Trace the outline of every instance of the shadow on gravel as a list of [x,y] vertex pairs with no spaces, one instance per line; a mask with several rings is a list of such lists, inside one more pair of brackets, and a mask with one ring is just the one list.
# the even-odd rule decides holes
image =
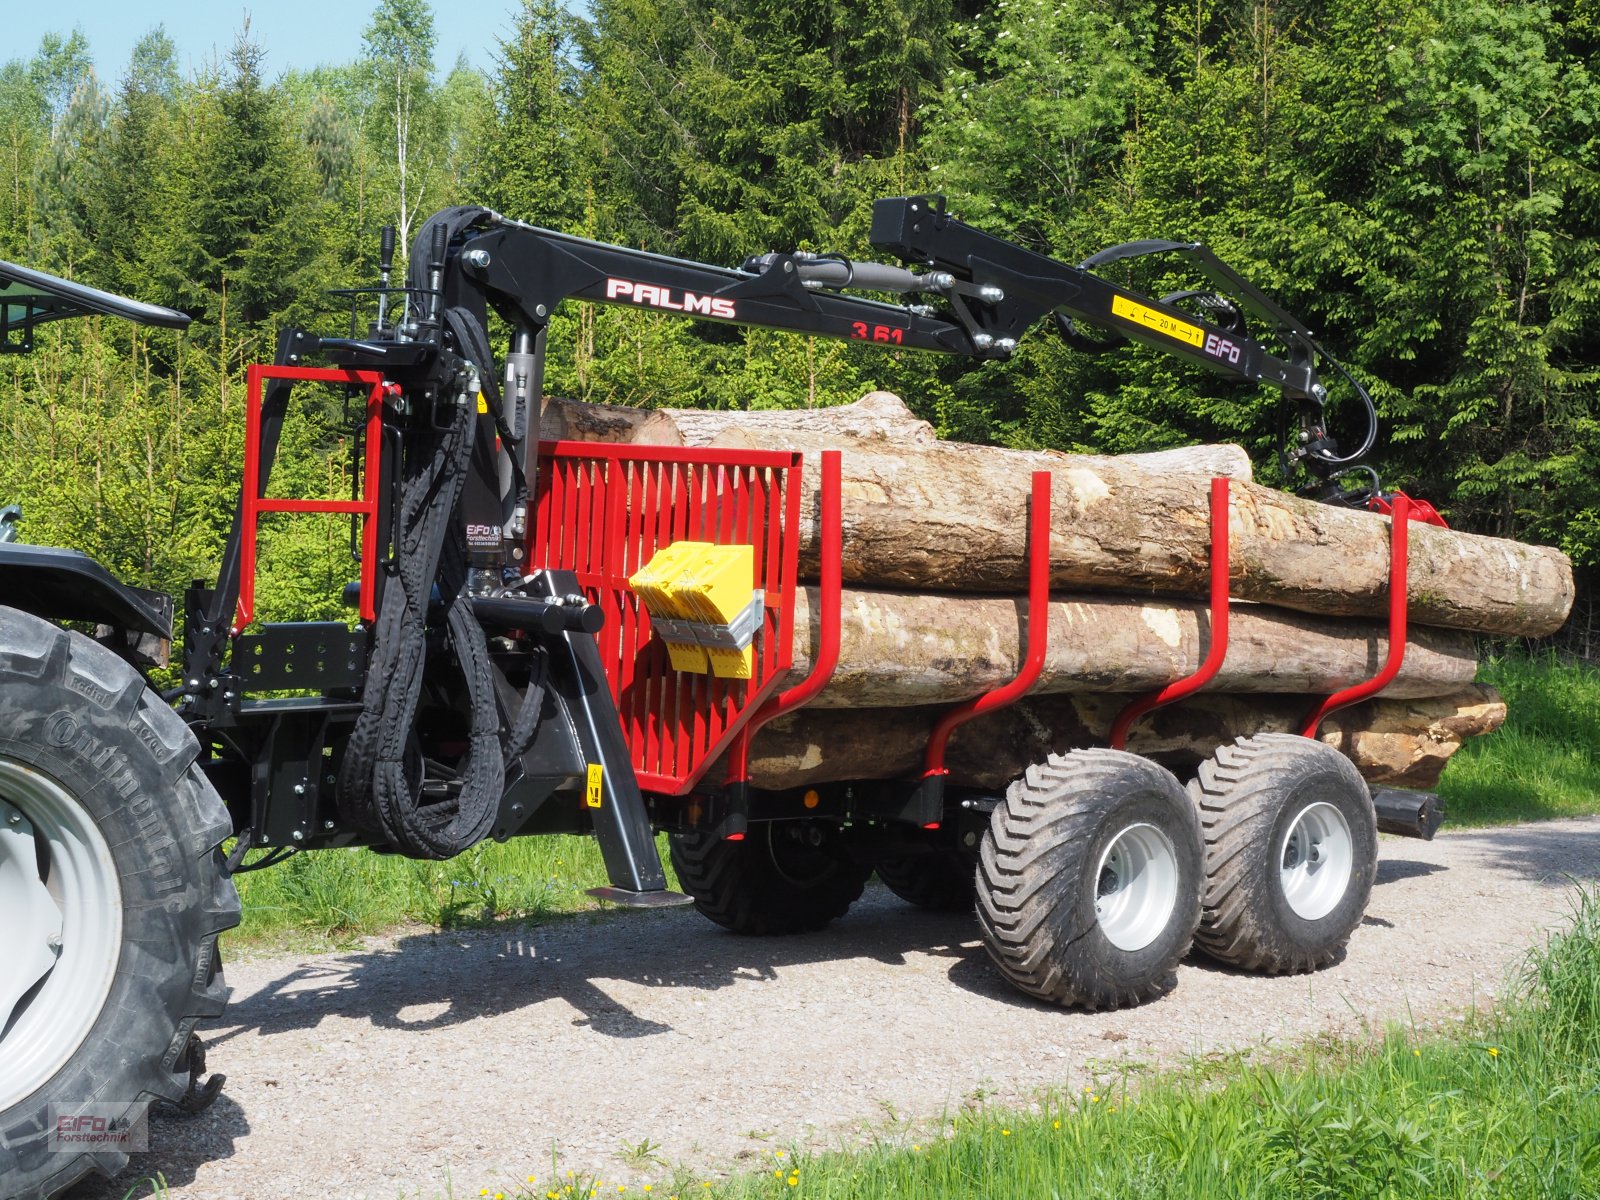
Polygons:
[[1414,878],[1425,877],[1451,869],[1445,865],[1419,861],[1384,857],[1379,860],[1374,878],[1375,886]]
[[[375,1026],[423,1032],[560,1000],[576,1010],[570,1022],[613,1038],[638,1038],[668,1032],[671,1027],[640,1016],[604,988],[607,982],[709,991],[774,982],[787,967],[860,959],[903,966],[908,951],[986,963],[971,916],[920,913],[878,889],[871,889],[847,916],[820,933],[777,938],[745,938],[720,930],[692,910],[606,914],[547,925],[509,924],[493,929],[406,936],[390,948],[350,953],[292,967],[255,992],[235,998],[206,1041],[213,1046],[244,1034],[269,1035],[314,1028],[331,1015],[369,1019]],[[985,995],[1005,993],[996,976],[990,984],[973,986]]]
[[152,1108],[149,1125],[150,1152],[131,1155],[128,1167],[111,1179],[90,1177],[62,1195],[62,1200],[120,1200],[131,1192],[136,1196],[152,1196],[152,1188],[146,1181],[160,1175],[171,1189],[178,1190],[194,1182],[199,1166],[232,1157],[235,1140],[251,1132],[244,1110],[224,1091],[208,1109],[192,1116],[165,1106]]
[[1560,828],[1543,827],[1539,825],[1517,826],[1481,831],[1474,835],[1486,843],[1484,854],[1489,866],[1541,884],[1564,888],[1576,881],[1592,881],[1600,877],[1600,822],[1591,822],[1577,829],[1567,824]]

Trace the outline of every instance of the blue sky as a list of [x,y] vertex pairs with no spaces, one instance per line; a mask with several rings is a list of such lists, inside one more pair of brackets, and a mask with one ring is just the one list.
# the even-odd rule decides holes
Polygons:
[[[31,56],[45,33],[69,34],[75,26],[87,35],[101,81],[113,82],[122,75],[136,40],[160,23],[177,45],[180,69],[186,72],[210,60],[214,50],[220,59],[232,45],[248,10],[254,37],[267,51],[266,70],[270,76],[285,70],[353,60],[360,52],[362,35],[377,0],[52,0],[0,0],[0,61]],[[457,0],[433,0],[437,38],[436,65],[446,71],[463,51],[473,66],[490,69],[501,38],[509,31],[516,0],[490,0],[485,4],[470,4]]]

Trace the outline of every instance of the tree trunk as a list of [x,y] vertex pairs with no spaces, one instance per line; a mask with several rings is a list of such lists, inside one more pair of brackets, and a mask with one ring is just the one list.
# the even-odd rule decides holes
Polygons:
[[851,403],[833,407],[797,410],[657,410],[642,424],[633,440],[640,445],[706,447],[731,434],[746,434],[772,449],[783,449],[786,435],[801,432],[820,437],[879,440],[906,449],[934,444],[938,440],[931,424],[916,417],[899,397],[886,391],[874,391]]
[[562,397],[548,396],[543,401],[540,419],[540,437],[544,440],[574,440],[607,443],[630,443],[638,429],[653,414],[651,410],[587,403]]
[[[841,600],[841,645],[837,669],[812,706],[832,708],[897,707],[956,702],[1003,685],[1016,676],[1026,644],[1026,601],[1006,598],[894,593],[847,589]],[[1078,595],[1052,598],[1045,665],[1033,692],[1136,692],[1158,688],[1196,670],[1210,646],[1210,622],[1204,604]],[[1232,606],[1228,654],[1210,691],[1328,693],[1376,675],[1387,657],[1386,625],[1368,619],[1317,619],[1259,605]],[[1420,627],[1412,631],[1399,677],[1384,693],[1391,698],[1442,695],[1472,683],[1476,669],[1475,643],[1469,634]],[[807,588],[797,597],[794,675],[797,680],[807,674],[819,633],[816,589]]]
[[[927,737],[945,709],[937,707],[860,710],[820,710],[809,707],[766,726],[754,740],[751,757],[752,783],[761,788],[786,789],[832,782],[883,779],[913,780],[920,775]],[[1415,700],[1376,699],[1335,714],[1324,723],[1320,739],[1345,753],[1370,782],[1392,786],[1432,788],[1450,757],[1467,738],[1491,732],[1504,721],[1506,707],[1492,688],[1474,685],[1447,696]],[[1049,754],[1104,743],[1110,724],[1128,697],[1111,695],[1034,696],[960,726],[951,737],[947,759],[950,785],[999,790]],[[1233,738],[1266,731],[1295,732],[1310,707],[1305,696],[1202,695],[1152,714],[1134,725],[1127,749],[1160,759],[1179,769],[1193,765]],[[718,763],[707,776],[720,779],[725,768]]]
[[[1141,466],[1140,456],[1090,457],[939,442],[907,452],[875,441],[857,440],[843,456],[843,572],[847,584],[911,591],[1023,593],[1026,589],[1028,506],[1032,471],[1046,469],[1053,475],[1051,556],[1053,588],[1205,596],[1210,543],[1208,481],[1203,475]],[[1389,519],[1375,513],[1322,504],[1236,479],[1230,508],[1231,578],[1234,597],[1325,615],[1381,616],[1388,611]],[[1558,550],[1410,523],[1410,614],[1412,622],[1510,636],[1543,636],[1561,627],[1574,597],[1570,562]],[[819,451],[833,439],[785,430],[769,439],[771,447],[805,450],[801,560],[802,577],[816,578]]]

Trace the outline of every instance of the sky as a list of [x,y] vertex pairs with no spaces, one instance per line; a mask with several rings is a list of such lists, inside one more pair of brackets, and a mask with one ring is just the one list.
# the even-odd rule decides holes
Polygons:
[[[86,34],[100,80],[113,85],[126,68],[134,43],[160,23],[177,46],[179,67],[184,73],[228,52],[248,11],[253,38],[266,50],[265,70],[270,77],[286,70],[353,61],[361,51],[363,33],[377,0],[50,0],[0,0],[0,61],[32,57],[45,33],[69,34],[75,26]],[[470,4],[460,0],[433,0],[437,41],[435,64],[446,72],[463,52],[472,66],[491,69],[500,39],[509,32],[516,0],[495,0]]]

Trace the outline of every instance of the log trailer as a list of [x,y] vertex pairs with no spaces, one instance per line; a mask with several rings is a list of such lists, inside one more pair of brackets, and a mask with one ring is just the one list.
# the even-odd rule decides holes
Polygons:
[[[997,796],[946,785],[943,746],[957,724],[1021,697],[1042,661],[1048,622],[1029,622],[1027,663],[1014,683],[960,707],[930,730],[921,777],[771,792],[750,784],[749,745],[762,725],[807,703],[838,658],[840,455],[823,454],[820,513],[801,512],[801,454],[539,441],[546,330],[558,304],[578,300],[985,360],[1002,359],[1046,316],[1071,344],[1098,352],[1127,339],[1282,392],[1300,415],[1290,454],[1335,501],[1394,504],[1394,654],[1404,652],[1406,499],[1337,492],[1337,480],[1373,442],[1372,402],[1356,387],[1369,427],[1348,455],[1328,436],[1319,366],[1331,363],[1310,331],[1196,243],[1135,242],[1068,266],[958,222],[937,196],[879,200],[870,241],[902,266],[797,252],[765,254],[731,270],[598,243],[465,206],[437,213],[417,235],[405,285],[391,284],[394,234],[384,231],[374,320],[363,337],[283,331],[273,364],[249,368],[244,484],[217,578],[182,598],[180,676],[164,693],[151,685],[175,635],[173,598],[126,585],[80,552],[0,542],[0,1198],[50,1196],[94,1168],[112,1173],[127,1160],[118,1137],[156,1099],[195,1110],[217,1095],[195,1026],[221,1014],[226,997],[217,939],[241,914],[233,876],[311,849],[356,846],[427,859],[448,858],[487,838],[592,832],[610,880],[593,894],[624,907],[692,903],[715,923],[747,935],[816,930],[845,912],[875,869],[891,890],[921,907],[976,910],[986,946],[1002,974],[1034,997],[1089,1009],[1141,1003],[1165,992],[1192,941],[1225,962],[1272,972],[1311,970],[1336,958],[1361,916],[1373,881],[1378,827],[1430,837],[1438,815],[1429,796],[1374,795],[1345,758],[1313,738],[1320,717],[1385,682],[1319,704],[1301,736],[1259,734],[1219,748],[1190,781],[1122,747],[1133,721],[1203,685],[1206,672],[1129,706],[1104,747],[1050,757]],[[360,577],[346,590],[352,621],[276,622],[256,604],[258,527],[266,514],[347,514]],[[355,411],[349,499],[284,498],[270,484],[294,397],[319,388],[344,394]],[[96,313],[181,330],[188,317],[0,262],[0,351],[27,352],[41,323]],[[813,520],[822,532],[819,651],[806,679],[790,679],[800,525]],[[1185,258],[1206,286],[1157,298],[1107,280],[1099,268],[1152,253]],[[1226,651],[1227,481],[1214,489],[1211,669]],[[1049,475],[1034,479],[1030,612],[1046,609]],[[665,830],[682,894],[669,891],[654,837]],[[508,339],[497,363],[489,332],[499,326]]]

